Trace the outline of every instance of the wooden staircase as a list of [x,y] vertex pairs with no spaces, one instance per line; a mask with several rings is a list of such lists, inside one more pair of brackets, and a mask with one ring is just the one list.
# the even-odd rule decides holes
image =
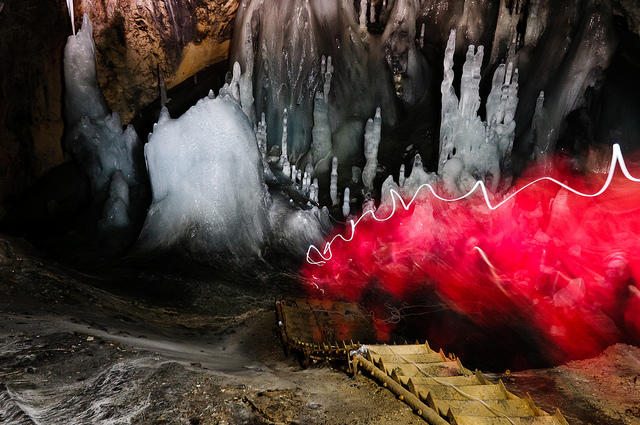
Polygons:
[[464,367],[458,358],[432,350],[427,343],[411,345],[367,345],[351,352],[350,367],[352,374],[363,369],[382,385],[395,393],[397,397],[409,404],[417,414],[433,425],[569,425],[559,410],[551,415],[538,408],[530,397],[521,398],[509,392],[501,381],[493,383],[488,380],[478,371],[472,372]]

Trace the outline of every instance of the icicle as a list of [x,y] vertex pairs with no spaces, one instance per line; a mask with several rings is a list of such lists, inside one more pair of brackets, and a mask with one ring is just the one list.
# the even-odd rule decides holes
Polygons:
[[74,8],[74,4],[73,0],[66,0],[67,5],[70,18],[72,26],[73,35],[75,36],[76,34],[75,23]]
[[337,157],[333,157],[332,163],[332,167],[330,185],[330,196],[333,206],[337,206],[339,201],[338,198],[338,161]]
[[298,171],[295,165],[291,165],[291,180],[295,183],[297,183]]
[[404,186],[406,179],[405,170],[405,166],[403,163],[400,168],[399,176],[398,180],[399,184],[400,187],[404,187]]
[[342,209],[343,215],[346,219],[349,216],[350,212],[350,189],[347,187],[344,192],[344,200]]
[[422,49],[424,48],[425,32],[425,23],[422,23],[421,28],[420,36],[419,41],[420,48]]

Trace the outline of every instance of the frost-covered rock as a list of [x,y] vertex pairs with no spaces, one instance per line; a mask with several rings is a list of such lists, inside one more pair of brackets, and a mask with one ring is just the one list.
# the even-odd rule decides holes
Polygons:
[[163,249],[178,245],[199,258],[211,261],[230,254],[239,262],[244,256],[255,257],[259,255],[269,235],[268,207],[269,197],[264,181],[262,160],[251,124],[243,111],[229,93],[214,99],[204,98],[179,118],[165,120],[157,124],[145,148],[145,156],[152,189],[152,201],[139,242],[141,250]]

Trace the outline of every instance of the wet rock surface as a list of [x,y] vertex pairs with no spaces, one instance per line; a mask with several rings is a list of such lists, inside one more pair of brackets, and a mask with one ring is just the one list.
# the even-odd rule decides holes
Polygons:
[[43,259],[27,244],[19,240],[2,238],[0,242],[0,423],[19,424],[43,423],[54,424],[110,423],[119,424],[420,424],[410,409],[395,400],[392,394],[362,376],[350,378],[342,372],[324,368],[302,370],[294,359],[285,357],[273,329],[275,316],[271,308],[274,299],[291,290],[283,287],[265,290],[263,283],[219,280],[211,286],[204,282],[144,272],[151,285],[163,286],[163,280],[182,285],[183,291],[173,291],[172,298],[157,290],[149,298],[130,295],[143,288],[128,272],[122,275],[121,284],[129,279],[130,287],[117,295],[84,283],[90,281],[108,288],[109,283]]

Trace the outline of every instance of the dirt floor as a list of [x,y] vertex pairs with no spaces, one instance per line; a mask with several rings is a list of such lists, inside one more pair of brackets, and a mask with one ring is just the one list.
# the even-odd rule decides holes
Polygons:
[[[184,277],[182,273],[153,272],[128,269],[81,273],[46,259],[24,241],[0,236],[0,424],[313,424],[419,424],[424,423],[387,391],[361,375],[350,377],[343,372],[326,367],[302,370],[294,359],[286,358],[275,334],[273,301],[293,291],[287,284],[269,284],[273,275],[256,280],[237,275],[206,277]],[[528,371],[499,376],[519,395],[529,391],[540,406],[549,411],[559,406],[571,424],[640,424],[640,349],[617,344],[595,359],[571,363],[554,369]]]

